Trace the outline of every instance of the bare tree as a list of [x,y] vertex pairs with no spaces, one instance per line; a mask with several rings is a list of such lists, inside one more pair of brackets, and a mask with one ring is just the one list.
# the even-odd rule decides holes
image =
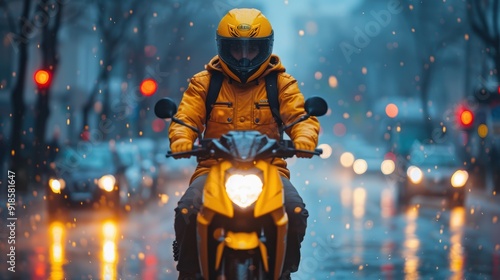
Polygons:
[[[101,66],[96,83],[83,109],[83,116],[82,131],[89,130],[89,122],[91,111],[99,95],[103,98],[103,110],[98,120],[117,120],[134,121],[130,126],[129,133],[135,133],[146,129],[146,113],[151,99],[142,96],[138,90],[138,86],[145,77],[160,78],[164,82],[165,74],[176,67],[181,53],[200,52],[199,43],[185,47],[187,34],[196,39],[196,34],[188,34],[191,20],[205,7],[210,3],[167,1],[155,2],[151,5],[143,5],[142,1],[132,0],[124,2],[108,4],[101,1],[95,2],[99,10],[99,21],[96,27],[97,31],[101,32],[102,44],[102,53]],[[120,75],[127,79],[129,100],[125,101],[119,100],[110,101],[111,93],[107,88],[112,71],[121,71]],[[145,57],[144,48],[147,44],[155,45],[159,50],[154,60],[149,60]],[[153,20],[159,25],[161,33],[154,34],[155,29],[150,26]],[[162,14],[162,21],[155,18],[159,10]],[[124,62],[126,70],[115,66]],[[127,113],[114,111],[118,108],[127,110]],[[114,101],[117,108],[110,108]],[[102,131],[103,137],[107,137],[105,131]],[[148,65],[152,62],[156,65]]]
[[[24,144],[22,134],[23,127],[26,108],[24,101],[24,96],[25,86],[24,82],[27,70],[27,63],[29,58],[28,51],[28,46],[29,38],[28,34],[23,34],[23,32],[28,32],[27,22],[29,21],[31,6],[31,0],[24,0],[21,14],[19,17],[17,29],[14,25],[13,15],[4,1],[0,1],[0,4],[5,11],[9,20],[9,25],[12,31],[8,35],[17,49],[18,68],[16,72],[16,80],[11,93],[11,98],[13,106],[13,118],[10,136],[11,140],[10,145],[11,156],[10,169],[17,173],[27,172],[28,161],[26,157],[23,157]],[[17,189],[24,192],[27,188],[27,181],[18,185]],[[20,174],[19,179],[28,177]]]
[[83,116],[82,131],[89,130],[89,114],[99,93],[103,94],[104,98],[103,111],[102,118],[109,119],[110,115],[109,93],[107,91],[107,84],[114,64],[119,59],[122,48],[127,46],[127,41],[126,32],[130,27],[134,13],[133,13],[141,3],[141,1],[124,2],[120,2],[94,1],[99,14],[98,19],[97,30],[101,33],[102,51],[102,56],[100,68],[95,84],[91,91],[91,95],[83,107]]
[[[48,0],[42,0],[38,6],[36,14],[39,16],[45,16],[46,22],[43,26],[40,48],[42,55],[42,68],[47,70],[52,74],[52,78],[57,71],[59,58],[57,48],[58,44],[57,35],[60,28],[63,8],[56,2]],[[49,83],[49,86],[38,89],[37,96],[37,101],[35,109],[35,136],[33,145],[34,149],[35,166],[38,172],[48,163],[43,163],[44,157],[46,155],[45,150],[47,149],[45,141],[47,121],[50,114],[49,105],[51,88]]]
[[[469,18],[471,22],[472,29],[477,36],[485,43],[485,53],[487,53],[495,65],[493,71],[496,76],[496,81],[500,82],[500,0],[468,0],[468,8]],[[486,68],[484,71],[490,72]]]

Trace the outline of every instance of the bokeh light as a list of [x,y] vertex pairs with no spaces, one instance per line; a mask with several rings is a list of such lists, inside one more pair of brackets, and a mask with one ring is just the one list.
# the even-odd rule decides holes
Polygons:
[[359,175],[363,174],[367,171],[368,167],[366,160],[362,159],[358,159],[354,161],[353,165],[353,169],[355,173]]
[[344,152],[340,157],[340,159],[339,159],[342,166],[347,168],[352,166],[355,158],[353,154],[349,152]]
[[39,70],[35,72],[34,79],[38,86],[47,86],[50,80],[50,74],[48,71],[44,70]]
[[336,125],[335,123],[333,130],[335,135],[338,136],[343,136],[345,135],[347,130],[345,125],[342,123],[337,123]]
[[390,159],[385,159],[381,164],[381,171],[384,175],[388,175],[392,174],[395,170],[395,165],[394,161]]
[[391,103],[386,106],[385,111],[388,117],[393,118],[395,118],[398,114],[398,109],[397,105]]
[[157,84],[155,80],[153,79],[149,78],[144,80],[143,80],[140,86],[140,90],[142,94],[146,96],[150,96],[154,94],[156,92],[157,88]]
[[325,159],[329,158],[332,154],[333,150],[331,146],[327,144],[320,144],[318,147],[318,148],[323,150],[323,153],[319,156],[324,159]]
[[152,128],[154,132],[159,132],[163,131],[166,126],[165,121],[161,119],[156,119],[152,121]]

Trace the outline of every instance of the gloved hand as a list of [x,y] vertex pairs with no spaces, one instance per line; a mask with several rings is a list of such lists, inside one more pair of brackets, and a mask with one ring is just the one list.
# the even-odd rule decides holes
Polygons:
[[[191,151],[193,146],[193,141],[189,139],[185,138],[181,138],[171,143],[170,147],[172,153],[178,153]],[[174,158],[188,158],[191,156],[187,155],[182,155],[184,156],[174,156]]]
[[[297,137],[297,138],[293,140],[295,148],[299,150],[303,150],[314,151],[316,147],[314,142],[313,142],[309,139],[306,137]],[[297,153],[296,156],[300,158],[311,158],[313,155],[314,154],[302,153]]]

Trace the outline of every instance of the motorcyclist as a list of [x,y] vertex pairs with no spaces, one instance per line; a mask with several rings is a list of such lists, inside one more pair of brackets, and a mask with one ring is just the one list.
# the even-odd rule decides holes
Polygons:
[[[218,55],[211,59],[205,70],[194,75],[191,79],[188,87],[184,93],[175,117],[205,133],[204,138],[217,138],[231,130],[256,130],[274,139],[280,139],[279,128],[271,113],[269,106],[259,106],[268,104],[264,77],[273,71],[278,71],[277,80],[279,107],[279,113],[283,122],[288,125],[307,113],[304,109],[304,97],[299,89],[297,81],[287,73],[278,56],[272,53],[273,41],[273,29],[267,18],[257,9],[240,8],[229,11],[220,21],[216,33]],[[212,159],[199,162],[191,178],[189,187],[179,201],[175,213],[175,233],[174,250],[178,263],[179,279],[195,279],[199,272],[198,257],[196,245],[196,216],[202,203],[203,186],[210,168],[217,161]],[[289,220],[286,257],[281,279],[290,279],[290,273],[297,271],[300,259],[300,246],[306,231],[308,212],[302,199],[295,188],[290,182],[290,175],[285,159],[273,158],[268,161],[278,167],[284,186],[285,207]],[[298,123],[286,131],[297,149],[313,151],[317,145],[320,122],[314,116],[305,121]],[[172,122],[169,130],[170,148],[173,153],[191,151],[198,134],[187,127]],[[224,79],[219,95],[207,120],[205,102],[212,72],[219,71],[224,74]],[[311,154],[301,153],[297,157],[311,157]]]

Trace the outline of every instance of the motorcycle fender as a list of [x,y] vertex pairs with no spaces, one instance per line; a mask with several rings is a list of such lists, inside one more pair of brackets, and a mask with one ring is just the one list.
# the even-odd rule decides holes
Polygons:
[[240,232],[236,233],[232,232],[228,232],[225,240],[218,245],[216,255],[216,269],[220,269],[219,268],[222,258],[224,247],[228,247],[235,250],[250,250],[259,247],[261,253],[261,257],[265,271],[269,271],[268,257],[267,253],[267,249],[264,243],[260,242],[259,238],[255,232],[245,233],[247,232]]
[[232,232],[228,232],[226,237],[224,240],[225,245],[230,248],[236,250],[250,250],[258,247],[259,245],[259,239],[256,233],[254,232],[236,232],[238,233]]
[[264,185],[263,190],[261,194],[256,202],[254,212],[254,217],[260,217],[267,214],[272,212],[277,209],[282,208],[284,204],[283,184],[277,167],[263,160],[259,160],[255,166],[263,172]]
[[228,161],[224,161],[212,167],[207,177],[203,193],[203,206],[212,210],[224,216],[232,218],[234,215],[234,210],[232,201],[229,198],[225,190],[225,179],[226,171],[232,167],[232,164]]

